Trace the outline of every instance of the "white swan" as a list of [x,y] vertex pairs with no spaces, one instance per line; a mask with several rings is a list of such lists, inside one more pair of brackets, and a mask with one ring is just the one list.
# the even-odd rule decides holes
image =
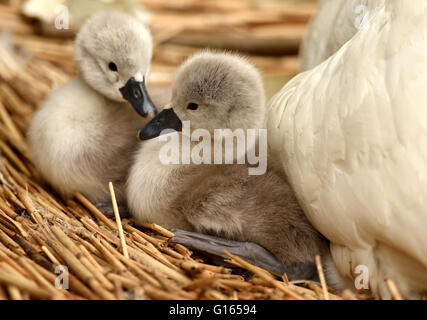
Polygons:
[[[303,47],[303,67],[310,70],[300,74],[290,81],[269,103],[268,114],[269,145],[279,156],[300,202],[313,225],[330,240],[333,258],[341,274],[352,279],[359,273],[358,281],[369,274],[369,287],[377,297],[390,298],[390,293],[384,280],[390,277],[405,298],[416,298],[427,289],[427,63],[427,0],[400,0],[321,1],[319,17],[332,20],[323,30],[319,18],[313,20],[308,38]],[[365,5],[367,17],[360,28],[352,27],[360,17],[355,7]]]

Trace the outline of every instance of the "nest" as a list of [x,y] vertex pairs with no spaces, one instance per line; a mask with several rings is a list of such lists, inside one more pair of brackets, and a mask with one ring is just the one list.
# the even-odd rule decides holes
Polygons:
[[[0,5],[0,27],[12,30],[8,36],[2,35],[0,50],[0,291],[0,299],[301,299],[366,299],[366,295],[356,294],[345,291],[339,296],[326,286],[319,258],[317,262],[321,283],[308,282],[293,283],[288,281],[285,276],[278,278],[266,271],[250,264],[238,257],[229,255],[228,263],[237,267],[232,269],[207,263],[200,255],[179,244],[171,244],[167,241],[174,234],[156,224],[137,226],[130,220],[108,219],[80,193],[76,192],[73,199],[63,200],[46,186],[31,161],[31,155],[24,135],[33,113],[53,87],[64,83],[77,73],[73,58],[73,39],[53,39],[37,35],[35,25],[22,18],[19,11],[19,0],[8,6]],[[170,83],[174,68],[194,49],[183,45],[178,48],[167,40],[178,34],[169,30],[167,34],[153,32],[157,48],[153,64],[153,82]],[[278,64],[277,61],[296,61],[296,56],[276,58],[252,57],[255,63],[265,70],[274,65],[291,74],[297,71],[295,64]],[[57,266],[67,266],[69,274],[68,281],[69,290],[61,289],[56,282],[64,270]],[[153,6],[153,10],[161,11],[162,6],[168,6],[169,1],[150,1],[145,4]],[[157,28],[153,25],[153,30],[160,29],[163,17],[159,16]],[[189,7],[193,10],[207,11],[206,5],[199,8]],[[240,22],[248,23],[240,11]],[[185,29],[178,24],[173,24],[181,31]],[[278,19],[276,13],[272,19]]]

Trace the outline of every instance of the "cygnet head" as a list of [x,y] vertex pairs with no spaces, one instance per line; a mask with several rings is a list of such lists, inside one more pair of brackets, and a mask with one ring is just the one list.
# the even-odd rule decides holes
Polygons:
[[108,11],[95,14],[86,21],[77,35],[75,49],[75,58],[84,79],[91,87],[109,99],[120,102],[129,101],[138,112],[145,116],[150,113],[154,113],[155,109],[145,90],[145,82],[149,73],[152,54],[152,39],[150,33],[144,25],[131,15],[122,12]]
[[265,115],[265,95],[261,76],[258,70],[245,59],[237,55],[226,53],[217,53],[210,51],[203,51],[188,59],[180,68],[176,74],[172,88],[172,97],[170,105],[160,113],[156,117],[140,130],[139,138],[146,140],[159,136],[162,130],[167,129],[181,130],[182,121],[190,121],[191,130],[202,128],[208,130],[212,135],[215,129],[256,129],[262,126]]

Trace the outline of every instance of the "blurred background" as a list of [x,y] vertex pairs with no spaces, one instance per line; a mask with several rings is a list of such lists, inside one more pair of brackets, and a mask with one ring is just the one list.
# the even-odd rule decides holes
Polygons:
[[169,85],[177,68],[189,55],[203,47],[227,49],[243,53],[262,70],[268,99],[299,71],[298,49],[307,28],[307,24],[316,9],[316,0],[132,0],[0,0],[0,97],[6,107],[18,109],[9,111],[21,130],[25,132],[26,124],[32,113],[52,87],[67,81],[78,72],[73,59],[73,51],[74,37],[82,22],[92,13],[102,10],[120,9],[133,14],[150,27],[154,41],[154,52],[151,76],[148,82],[153,85]]

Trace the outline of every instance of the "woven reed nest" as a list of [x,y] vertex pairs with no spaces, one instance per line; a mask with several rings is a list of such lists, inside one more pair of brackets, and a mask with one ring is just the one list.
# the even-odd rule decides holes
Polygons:
[[[181,245],[174,245],[167,243],[173,233],[157,225],[135,226],[131,220],[115,221],[107,218],[81,194],[76,192],[73,199],[63,200],[46,186],[31,162],[31,155],[26,141],[25,134],[33,113],[53,87],[64,83],[77,73],[73,58],[73,39],[48,38],[36,34],[36,25],[22,17],[19,9],[20,1],[12,1],[11,5],[0,5],[0,28],[11,32],[1,34],[0,45],[0,290],[0,299],[302,299],[368,299],[366,295],[344,291],[339,297],[323,283],[310,282],[290,283],[285,277],[279,278],[230,254],[229,263],[240,268],[232,269],[209,264],[198,254]],[[153,63],[153,81],[163,84],[170,82],[173,71],[183,59],[196,49],[163,42],[167,37],[154,33],[157,48]],[[284,71],[292,75],[297,72],[296,57],[251,57],[264,71],[270,66],[280,65]],[[67,265],[69,273],[69,290],[61,289],[55,286],[60,265]],[[320,279],[325,279],[318,260]],[[168,2],[160,1],[165,7]]]

